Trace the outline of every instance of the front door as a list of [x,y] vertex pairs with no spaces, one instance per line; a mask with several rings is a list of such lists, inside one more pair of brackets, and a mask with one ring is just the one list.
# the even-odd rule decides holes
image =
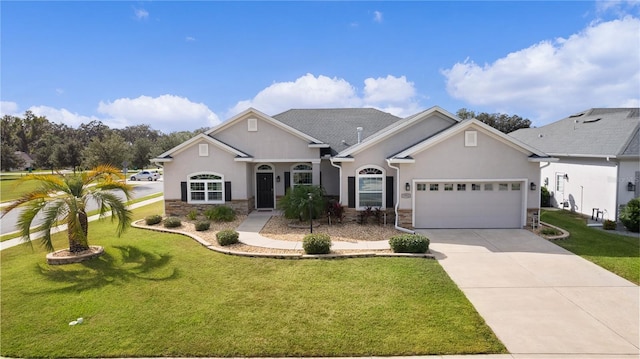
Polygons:
[[271,209],[274,208],[274,196],[273,177],[273,173],[256,173],[256,208],[267,208]]

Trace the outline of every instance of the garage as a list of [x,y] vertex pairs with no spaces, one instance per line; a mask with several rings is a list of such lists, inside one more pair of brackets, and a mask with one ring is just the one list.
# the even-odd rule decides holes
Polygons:
[[466,181],[444,180],[440,181],[414,181],[414,228],[522,228],[525,209],[525,180],[482,181],[464,180]]

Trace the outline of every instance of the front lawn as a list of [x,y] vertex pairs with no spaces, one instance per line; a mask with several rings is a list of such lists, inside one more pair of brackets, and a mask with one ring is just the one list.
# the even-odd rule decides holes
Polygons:
[[584,217],[567,211],[542,211],[541,220],[569,231],[571,236],[567,239],[555,241],[554,243],[636,284],[640,284],[640,243],[639,238],[621,235],[586,226]]
[[[273,356],[378,356],[446,354],[505,353],[506,349],[435,260],[408,258],[373,258],[330,260],[284,260],[236,257],[209,251],[187,237],[130,228],[120,239],[114,236],[115,226],[108,220],[90,223],[91,244],[104,245],[106,254],[93,261],[65,266],[47,266],[43,251],[36,247],[34,252],[24,245],[1,251],[1,330],[0,355],[12,357],[40,357]],[[135,211],[137,219],[160,211],[155,204]],[[59,233],[54,242],[57,249],[66,247],[66,239]],[[81,316],[85,322],[74,327],[67,324]]]
[[3,173],[0,177],[0,202],[12,201],[18,198],[23,194],[35,189],[37,185],[34,181],[24,182],[20,183],[19,179],[27,175],[24,173]]

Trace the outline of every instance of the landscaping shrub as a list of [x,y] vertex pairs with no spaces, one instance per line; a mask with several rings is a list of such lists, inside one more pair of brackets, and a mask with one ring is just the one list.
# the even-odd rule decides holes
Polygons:
[[617,226],[616,222],[611,220],[604,220],[603,223],[603,229],[606,230],[616,230]]
[[195,227],[196,231],[205,231],[209,229],[210,227],[210,222],[208,221],[198,221],[197,223],[196,221]]
[[310,234],[306,235],[303,239],[303,248],[306,254],[329,254],[332,243],[329,234],[318,233],[320,234]]
[[629,201],[621,212],[619,216],[620,220],[627,229],[632,232],[640,232],[640,198],[636,198]]
[[145,218],[145,223],[148,225],[154,225],[160,223],[162,220],[162,216],[160,215],[151,215],[146,217]]
[[236,220],[236,215],[235,211],[231,208],[227,206],[215,206],[217,207],[212,207],[206,210],[204,214],[208,219],[220,222],[230,222]]
[[193,209],[187,214],[187,218],[190,220],[196,220],[198,215],[198,214],[197,210]]
[[541,207],[551,207],[551,204],[550,193],[546,187],[544,186],[542,187],[541,188]]
[[400,234],[402,235],[397,235],[390,238],[389,243],[392,250],[396,253],[425,253],[428,249],[430,242],[428,238],[422,235],[418,234]]
[[335,223],[342,223],[344,219],[345,215],[344,214],[344,208],[339,202],[335,200],[332,200],[328,202],[326,211],[327,211],[329,218]]
[[173,228],[180,227],[182,224],[180,218],[176,217],[167,217],[164,221],[164,227],[169,228]]
[[309,221],[309,192],[312,196],[311,205],[312,218],[318,218],[323,212],[325,208],[324,190],[320,186],[304,185],[299,185],[288,190],[284,197],[280,200],[279,207],[283,212],[285,217],[289,219],[298,219],[301,221]]
[[239,234],[237,231],[230,229],[226,229],[228,230],[223,230],[217,233],[216,234],[216,238],[219,244],[223,246],[225,246],[233,244],[238,243]]
[[541,234],[545,236],[554,236],[559,235],[563,232],[561,232],[554,228],[548,227],[543,227],[540,231]]

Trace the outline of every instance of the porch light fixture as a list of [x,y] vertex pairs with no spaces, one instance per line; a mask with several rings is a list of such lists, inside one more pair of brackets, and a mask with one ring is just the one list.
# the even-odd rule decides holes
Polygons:
[[277,176],[276,177],[276,182],[278,182],[279,183],[281,179],[279,175]]
[[627,186],[627,190],[631,192],[635,191],[636,186],[635,185],[634,183],[630,182],[628,182]]
[[405,189],[408,193],[411,189],[411,186],[408,182],[406,183],[405,184]]
[[310,227],[310,233],[313,234],[312,211],[313,204],[312,203],[312,197],[313,199],[312,193],[308,193],[308,199],[309,199],[308,203]]
[[530,185],[530,189],[531,191],[535,191],[537,187],[535,183],[533,182],[531,182]]
[[569,179],[569,178],[568,174],[565,174],[564,177],[564,179],[568,181]]

